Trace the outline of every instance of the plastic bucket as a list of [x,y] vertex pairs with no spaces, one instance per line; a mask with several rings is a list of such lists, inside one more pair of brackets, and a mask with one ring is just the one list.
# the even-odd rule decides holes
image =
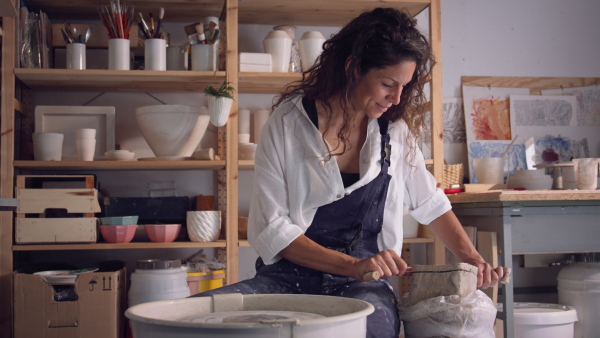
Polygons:
[[[574,307],[555,304],[537,303],[514,303],[514,336],[522,338],[574,338],[574,323],[578,320],[576,311]],[[502,305],[500,302],[497,306],[498,311],[502,313]]]
[[137,268],[131,275],[131,286],[128,295],[128,303],[129,307],[148,302],[184,298],[190,296],[190,291],[187,284],[187,274],[181,267],[180,261],[176,260],[141,260],[137,262]]
[[191,295],[215,289],[223,286],[223,281],[225,277],[225,270],[215,270],[217,271],[205,272],[187,272],[187,281],[190,292]]
[[580,262],[568,266],[562,269],[558,275],[558,302],[567,305],[572,306],[577,310],[579,320],[575,325],[575,337],[592,337],[597,336],[600,331],[600,323],[598,313],[598,309],[600,309],[600,263],[595,262],[591,263]]

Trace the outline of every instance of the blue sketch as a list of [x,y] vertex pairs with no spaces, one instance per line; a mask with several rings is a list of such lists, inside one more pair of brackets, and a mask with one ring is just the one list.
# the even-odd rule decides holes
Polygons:
[[566,137],[548,135],[536,139],[535,142],[536,155],[540,161],[535,161],[542,163],[569,162],[573,158],[585,158],[589,157],[589,153],[588,142],[586,137],[579,141],[572,140]]
[[[476,141],[468,143],[469,159],[469,168],[471,180],[471,183],[478,183],[472,159],[478,158],[501,157],[510,142],[494,142]],[[505,177],[514,173],[514,169],[527,169],[526,162],[525,145],[516,143],[512,145],[507,154],[504,166]]]

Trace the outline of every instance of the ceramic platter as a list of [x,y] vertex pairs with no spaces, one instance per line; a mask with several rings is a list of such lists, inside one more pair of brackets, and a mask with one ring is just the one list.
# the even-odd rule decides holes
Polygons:
[[57,270],[43,271],[34,273],[35,275],[39,275],[43,276],[48,283],[52,285],[71,285],[75,284],[78,275],[84,273],[96,271],[99,269],[95,268],[90,268],[92,269],[70,270]]
[[115,150],[115,108],[107,106],[45,106],[39,105],[35,107],[35,132],[51,132],[64,134],[62,157],[63,161],[77,160],[76,137],[76,129],[83,128],[91,128],[96,129],[96,141],[95,158],[102,155],[107,151]]

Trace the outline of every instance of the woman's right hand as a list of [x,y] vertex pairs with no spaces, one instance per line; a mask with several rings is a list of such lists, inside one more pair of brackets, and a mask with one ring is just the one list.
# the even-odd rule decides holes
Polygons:
[[407,271],[407,263],[393,250],[384,250],[368,258],[359,260],[354,264],[352,276],[357,280],[364,281],[363,276],[369,272],[377,272],[380,274],[380,278],[388,278],[394,275],[401,276]]

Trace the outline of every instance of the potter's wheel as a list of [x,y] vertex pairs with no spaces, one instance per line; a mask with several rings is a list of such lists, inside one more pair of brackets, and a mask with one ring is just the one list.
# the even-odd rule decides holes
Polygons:
[[324,316],[316,314],[304,312],[282,311],[230,311],[226,312],[222,312],[203,314],[188,316],[177,319],[177,321],[192,323],[259,323],[287,321],[298,321],[321,318],[325,318]]

